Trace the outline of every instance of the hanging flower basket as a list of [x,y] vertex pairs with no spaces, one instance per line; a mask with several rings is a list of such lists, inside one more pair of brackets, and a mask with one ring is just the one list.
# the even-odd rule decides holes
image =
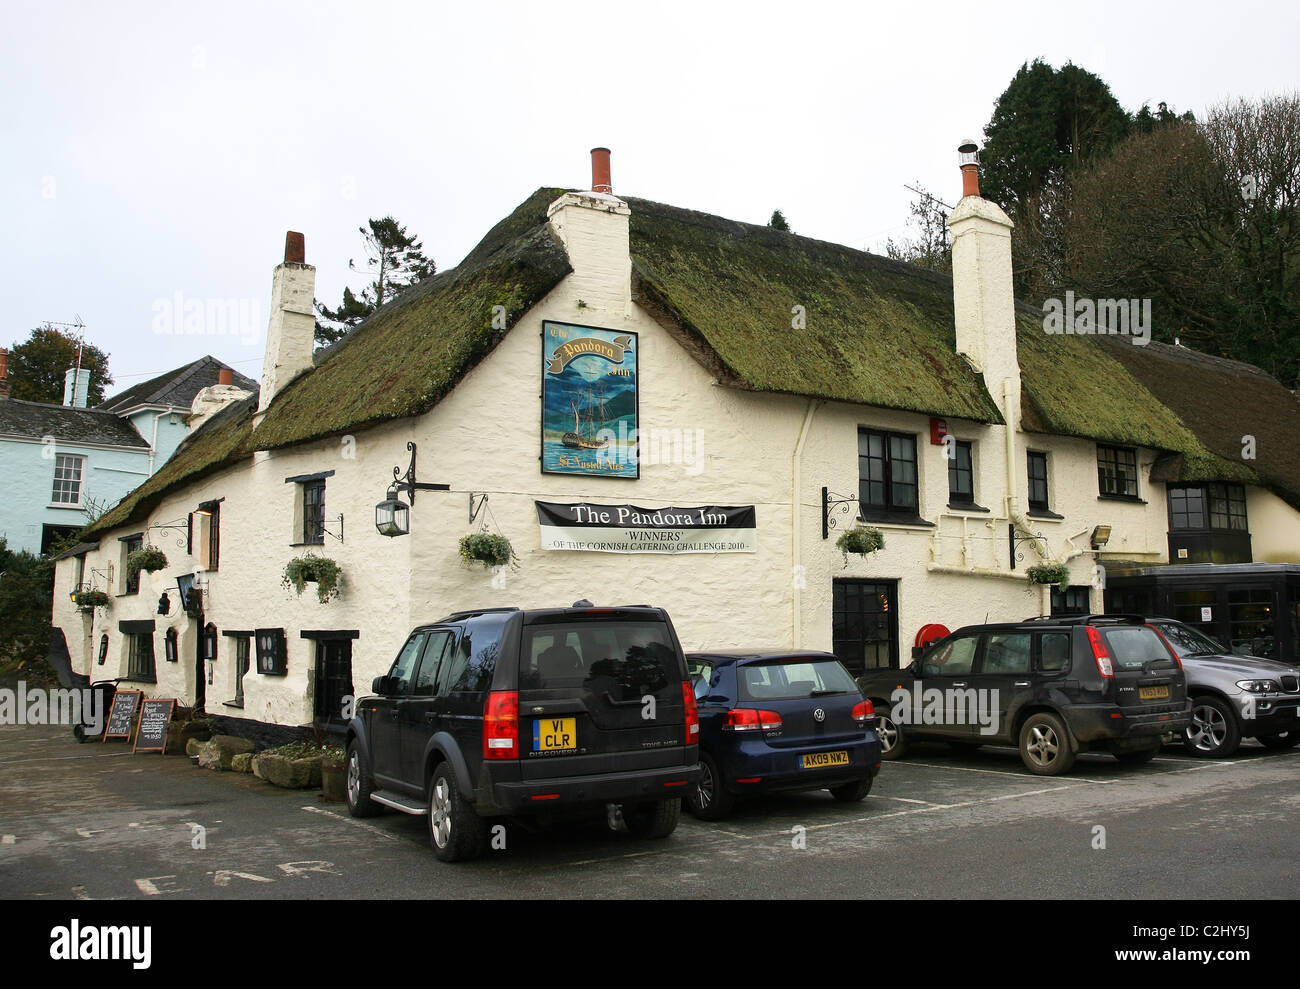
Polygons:
[[508,539],[501,535],[482,532],[461,537],[458,553],[468,566],[476,562],[482,563],[487,569],[508,565],[517,568],[517,557]]
[[302,595],[306,583],[316,583],[318,600],[323,604],[339,596],[342,572],[333,559],[309,554],[303,557],[291,559],[285,568],[282,577],[282,583],[285,588],[295,590],[297,594]]
[[847,530],[839,536],[836,542],[837,548],[842,552],[846,567],[848,562],[848,554],[853,553],[864,557],[885,547],[884,533],[879,528],[857,525]]
[[152,573],[163,569],[168,566],[168,559],[161,549],[152,546],[148,546],[128,554],[126,561],[126,567],[129,579],[142,570]]
[[74,601],[78,608],[84,611],[89,611],[96,607],[106,607],[109,603],[108,595],[104,591],[98,590],[83,590],[74,593]]
[[1028,568],[1027,574],[1031,583],[1046,585],[1057,584],[1064,591],[1068,587],[1070,579],[1070,572],[1068,566],[1063,563],[1046,563],[1032,566]]

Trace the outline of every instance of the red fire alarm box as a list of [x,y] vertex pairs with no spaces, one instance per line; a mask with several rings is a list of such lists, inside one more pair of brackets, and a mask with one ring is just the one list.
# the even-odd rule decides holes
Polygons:
[[946,421],[938,418],[930,418],[930,441],[931,445],[943,445],[947,430]]

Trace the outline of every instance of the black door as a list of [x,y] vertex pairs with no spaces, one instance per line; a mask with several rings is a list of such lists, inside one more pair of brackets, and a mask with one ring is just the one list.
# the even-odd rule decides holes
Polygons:
[[205,713],[206,691],[207,677],[205,655],[205,644],[206,636],[201,612],[194,620],[196,624],[194,668],[195,672],[195,712],[199,714]]
[[352,639],[323,639],[317,641],[316,649],[315,692],[315,708],[317,725],[328,731],[339,732],[345,730],[347,721],[344,717],[344,698],[355,697],[352,679]]
[[388,689],[383,695],[366,702],[372,710],[369,714],[373,774],[383,784],[400,785],[401,751],[399,716],[401,702],[409,695],[427,635],[426,631],[418,631],[409,638],[387,673]]
[[398,721],[401,738],[401,774],[403,781],[413,788],[424,789],[424,757],[429,738],[443,727],[445,711],[445,694],[437,689],[441,665],[449,662],[456,642],[455,629],[434,629],[428,633],[428,640],[410,692],[405,698],[398,701]]
[[873,669],[899,667],[897,636],[897,583],[893,581],[870,581],[854,579],[835,579],[833,583],[833,652],[854,677]]

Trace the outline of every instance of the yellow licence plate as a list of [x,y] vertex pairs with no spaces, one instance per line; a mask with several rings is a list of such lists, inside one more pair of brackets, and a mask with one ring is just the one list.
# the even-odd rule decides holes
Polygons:
[[535,720],[533,730],[533,751],[553,751],[577,748],[575,718],[545,718]]
[[807,769],[824,768],[838,766],[846,766],[850,764],[849,754],[846,750],[806,754],[802,756],[802,768]]
[[1158,686],[1154,687],[1139,687],[1139,698],[1142,700],[1156,700],[1169,698],[1170,695],[1169,686]]

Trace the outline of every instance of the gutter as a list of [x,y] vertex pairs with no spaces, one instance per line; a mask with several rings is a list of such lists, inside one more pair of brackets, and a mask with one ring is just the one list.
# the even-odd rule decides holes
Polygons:
[[[815,411],[820,403],[815,399],[810,399],[804,418],[801,430],[792,455],[792,488],[791,492],[792,526],[792,567],[800,565],[802,547],[800,521],[801,465],[803,450]],[[796,571],[792,570],[792,619],[793,623],[792,644],[795,649],[801,648],[802,639],[801,624],[801,594],[800,581],[794,578]]]

